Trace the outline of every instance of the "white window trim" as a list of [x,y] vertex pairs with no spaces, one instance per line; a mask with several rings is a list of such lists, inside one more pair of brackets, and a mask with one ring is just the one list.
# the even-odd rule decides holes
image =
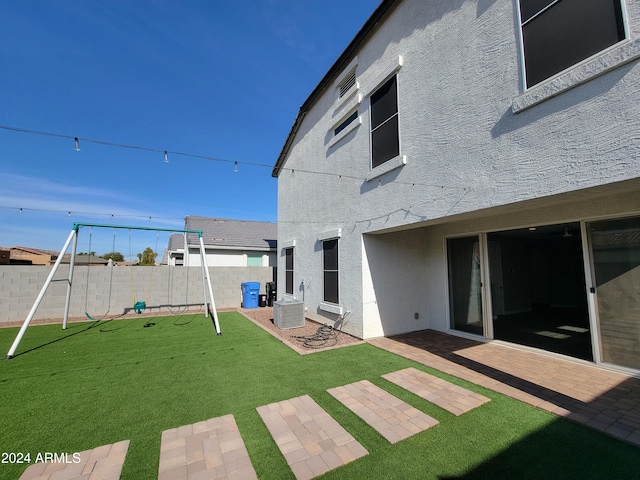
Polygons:
[[337,239],[341,238],[342,232],[342,228],[338,228],[330,230],[320,233],[318,237],[318,241],[322,242],[328,240]]
[[[340,239],[342,235],[342,228],[336,228],[320,233],[318,237],[318,242],[324,242],[330,240],[336,239]],[[318,308],[323,311],[330,313],[339,314],[339,315],[343,313],[343,308],[340,304],[336,304],[328,302],[323,300],[320,303]]]
[[362,101],[362,95],[358,92],[360,92],[360,85],[357,80],[352,90],[342,97],[337,100],[334,106],[334,116],[339,115],[339,112],[351,108],[351,103],[355,97],[358,104]]
[[322,301],[319,305],[319,309],[326,312],[335,314],[339,315],[343,315],[344,309],[342,305],[329,303]]
[[[332,147],[338,143],[353,131],[359,127],[362,123],[361,115],[357,115],[359,116],[354,120],[346,127],[331,139],[328,144],[329,147]],[[348,115],[346,115],[338,122],[332,127],[331,132],[332,132],[350,115],[354,113],[352,110]]]
[[366,92],[363,96],[365,97],[369,97],[376,91],[388,80],[395,74],[400,71],[404,63],[403,56],[399,55],[398,58],[388,64],[386,68],[378,75],[375,78],[373,82],[371,87],[363,88]]
[[282,242],[282,249],[294,247],[296,246],[296,241],[297,240],[294,239],[290,240]]
[[[401,125],[398,121],[398,130],[400,153],[399,155],[374,168],[371,168],[365,179],[368,182],[407,164],[407,156],[402,154]],[[398,74],[404,63],[403,56],[399,55],[396,61],[389,64],[381,74],[376,77],[375,86],[367,91],[366,97],[370,97],[374,93],[387,81],[394,75]],[[372,152],[369,153],[370,165],[371,165]],[[399,93],[398,95],[398,110],[400,109]]]
[[[512,113],[518,113],[562,93],[635,60],[640,58],[640,38],[633,38],[629,29],[625,1],[621,0],[621,4],[625,33],[628,39],[619,42],[568,68],[544,81],[529,88],[526,87],[526,78],[524,48],[521,26],[519,37],[520,65],[523,93],[512,99]],[[517,14],[518,25],[521,24],[520,12],[518,3]]]
[[407,159],[406,155],[399,155],[370,170],[366,177],[366,181],[370,181],[375,179],[387,173],[403,166],[407,164]]
[[[345,112],[352,113],[354,109],[360,105],[362,101],[363,97],[359,90],[357,82],[356,84],[356,88],[346,96],[340,100],[345,100],[335,107],[332,115],[334,119],[338,117],[342,118],[346,117]],[[336,125],[340,123],[341,122],[337,122]]]
[[[362,101],[363,97],[361,93],[356,89],[345,98],[343,96],[344,102],[343,102],[333,110],[332,117],[341,119],[341,120],[345,118],[357,108],[359,107]],[[339,125],[340,120],[333,122],[335,126]]]

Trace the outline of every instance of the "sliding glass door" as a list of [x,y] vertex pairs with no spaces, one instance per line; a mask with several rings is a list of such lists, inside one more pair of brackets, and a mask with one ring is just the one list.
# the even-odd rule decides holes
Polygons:
[[480,335],[484,335],[483,322],[483,312],[480,249],[479,236],[471,236],[460,238],[447,238],[447,250],[449,285],[449,295],[450,329]]
[[596,288],[596,299],[599,321],[601,358],[603,362],[640,370],[640,217],[594,222],[589,224],[589,229]]

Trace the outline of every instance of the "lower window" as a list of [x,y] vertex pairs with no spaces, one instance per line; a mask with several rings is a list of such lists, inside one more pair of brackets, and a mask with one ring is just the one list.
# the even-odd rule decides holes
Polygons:
[[323,241],[323,283],[324,301],[337,304],[339,303],[338,272],[338,239],[337,239]]
[[285,249],[285,293],[293,295],[293,291],[294,287],[293,285],[294,263],[293,255],[294,249],[291,247]]

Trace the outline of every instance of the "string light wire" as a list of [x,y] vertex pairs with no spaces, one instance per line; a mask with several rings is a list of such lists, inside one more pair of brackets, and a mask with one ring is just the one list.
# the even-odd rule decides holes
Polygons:
[[[159,153],[163,154],[164,162],[169,163],[169,154],[186,157],[233,164],[234,172],[238,172],[238,166],[243,165],[268,168],[273,168],[274,165],[250,162],[246,162],[184,152],[138,146],[105,141],[101,140],[75,136],[0,125],[0,129],[23,133],[69,139],[73,139],[75,151],[80,151],[79,145],[80,141],[113,147],[124,148]],[[410,216],[416,217],[418,221],[425,221],[429,216],[415,213],[411,209],[432,202],[430,200],[412,205],[407,208],[401,208],[379,215],[364,219],[340,222],[345,229],[352,222],[355,229],[359,225],[373,222],[400,213]],[[144,218],[149,221],[156,220],[183,220],[183,218],[173,217],[154,217],[146,215],[118,214],[87,212],[78,212],[63,210],[54,210],[23,208],[19,208],[20,215],[25,211],[31,211],[47,213],[66,213],[68,217],[72,214],[77,215],[108,216],[112,219],[116,216],[134,218]],[[345,179],[354,180],[360,183],[366,183],[370,181],[360,176],[350,175],[338,172],[328,172],[309,170],[297,168],[281,167],[280,172],[288,171],[292,177],[296,173],[335,177],[339,184]],[[396,179],[391,183],[396,185],[409,186],[412,190],[417,186],[437,188],[443,190],[446,186],[416,182],[403,182]],[[279,219],[277,223],[290,224],[327,224],[327,222],[319,221],[291,220]],[[464,192],[455,204],[450,208],[449,213],[469,192],[465,186],[449,186],[449,188],[457,188]],[[0,209],[15,209],[16,207],[4,206],[0,205]],[[375,186],[380,187],[383,183],[380,178]],[[336,224],[335,220],[329,223]]]
[[75,149],[79,151],[79,141],[114,147],[131,149],[158,153],[162,153],[168,161],[168,154],[213,161],[228,163],[234,163],[259,167],[273,168],[274,165],[232,160],[209,156],[193,154],[185,152],[174,151],[119,143],[89,138],[43,131],[22,128],[4,125],[0,125],[0,129],[22,133],[68,139],[72,139],[74,142]]
[[[159,153],[163,154],[164,162],[169,163],[169,155],[174,155],[191,158],[234,164],[234,172],[238,172],[238,166],[242,165],[272,169],[274,165],[262,163],[241,161],[227,159],[178,151],[132,145],[106,141],[102,140],[50,132],[22,128],[4,125],[0,125],[0,129],[10,131],[35,135],[47,136],[74,140],[74,147],[76,151],[80,151],[79,144],[80,141],[113,147],[131,149]],[[292,173],[297,172],[314,175],[318,175],[334,177],[338,179],[353,179],[363,183],[368,181],[360,177],[345,174],[338,172],[328,172],[309,170],[304,169],[283,167],[280,171],[287,171]],[[393,183],[398,185],[435,187],[444,188],[444,186],[440,185],[415,182],[403,182],[396,179]]]
[[19,214],[26,212],[51,213],[55,213],[66,214],[67,218],[73,215],[98,216],[103,217],[110,217],[112,220],[116,217],[138,218],[147,219],[148,221],[155,220],[173,220],[184,221],[184,217],[174,217],[152,216],[146,215],[124,214],[100,213],[63,210],[44,209],[36,208],[20,208],[13,206],[0,205],[0,209],[9,210],[17,210]]

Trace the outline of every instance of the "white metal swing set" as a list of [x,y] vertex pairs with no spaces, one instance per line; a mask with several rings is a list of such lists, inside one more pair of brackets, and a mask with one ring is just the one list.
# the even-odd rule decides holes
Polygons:
[[[62,261],[64,255],[73,241],[67,284],[67,289],[62,328],[67,328],[73,278],[79,232],[82,227],[89,227],[91,232],[93,228],[114,228],[114,245],[116,229],[141,230],[163,232],[169,232],[198,235],[199,241],[202,273],[204,286],[203,293],[203,303],[206,317],[209,317],[209,300],[211,307],[211,311],[217,335],[221,334],[206,257],[203,238],[201,230],[180,230],[148,227],[96,224],[74,223],[73,228],[61,250],[59,255],[23,324],[7,354],[5,360],[13,358],[14,354],[49,286],[52,282],[55,274]],[[141,310],[146,307],[146,302],[135,302],[135,297],[132,293],[135,311]],[[92,320],[97,320],[87,313],[85,304],[85,315]],[[111,296],[111,284],[108,289]]]

